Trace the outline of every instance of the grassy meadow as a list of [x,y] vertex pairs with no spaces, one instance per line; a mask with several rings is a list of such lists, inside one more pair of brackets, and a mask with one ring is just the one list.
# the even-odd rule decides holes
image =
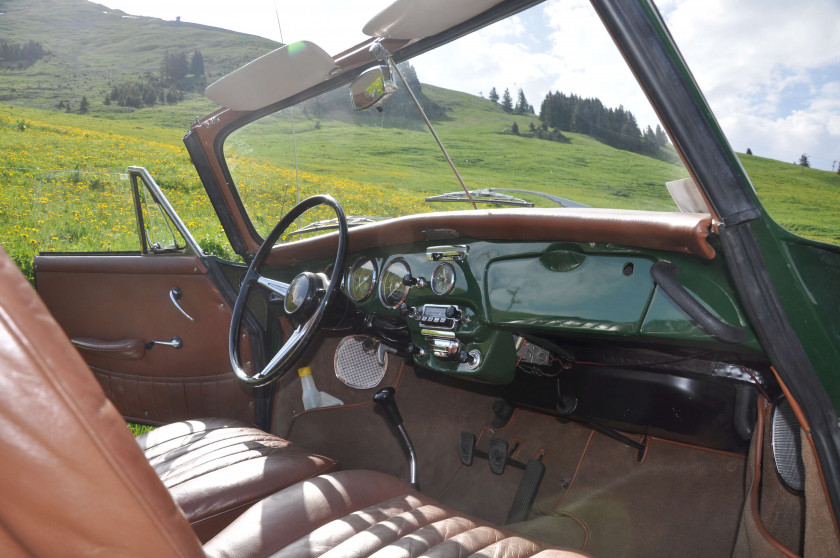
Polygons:
[[[0,104],[0,242],[25,272],[31,275],[32,258],[39,252],[139,250],[139,245],[126,168],[137,164],[148,169],[203,248],[224,257],[234,257],[181,140],[189,122],[177,129],[170,124],[180,116],[181,108],[159,107],[135,111],[130,119],[98,114],[83,115]],[[302,198],[318,193],[332,193],[344,206],[347,214],[387,217],[413,213],[467,208],[466,204],[424,202],[423,197],[460,189],[427,129],[411,126],[393,126],[340,119],[315,119],[299,113],[294,117],[300,175],[295,175],[290,119],[282,114],[269,120],[272,127],[258,125],[236,133],[228,140],[229,164],[258,230],[266,232],[295,204],[297,186]],[[611,207],[672,211],[676,209],[663,183],[688,175],[681,165],[608,147],[588,137],[569,133],[567,144],[504,134],[515,120],[521,131],[537,120],[533,115],[511,116],[488,100],[424,85],[424,92],[454,115],[436,126],[469,188],[498,187],[538,190],[598,207]],[[840,244],[840,175],[753,156],[740,157],[769,213],[782,225],[802,236]],[[326,208],[303,222],[332,216]]]

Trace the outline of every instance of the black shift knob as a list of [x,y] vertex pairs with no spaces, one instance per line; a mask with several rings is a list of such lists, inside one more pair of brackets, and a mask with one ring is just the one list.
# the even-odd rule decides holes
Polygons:
[[389,421],[390,421],[393,426],[397,427],[403,424],[403,420],[397,406],[394,398],[395,390],[393,387],[387,387],[381,389],[374,394],[373,398],[374,402],[381,405],[384,409]]

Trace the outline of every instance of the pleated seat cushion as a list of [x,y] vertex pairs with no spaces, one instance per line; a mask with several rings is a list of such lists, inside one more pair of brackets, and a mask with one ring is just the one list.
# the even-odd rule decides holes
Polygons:
[[333,460],[310,452],[287,441],[238,421],[215,418],[210,418],[173,423],[138,436],[137,441],[149,462],[184,513],[202,541],[208,540],[255,502],[298,482],[337,469],[337,464]]
[[468,556],[564,558],[580,558],[588,555],[576,551],[554,548],[446,507],[415,490],[409,485],[389,475],[372,471],[350,470],[320,476],[290,487],[255,504],[203,547],[208,557],[287,557],[302,558],[320,556],[343,557],[390,556]]

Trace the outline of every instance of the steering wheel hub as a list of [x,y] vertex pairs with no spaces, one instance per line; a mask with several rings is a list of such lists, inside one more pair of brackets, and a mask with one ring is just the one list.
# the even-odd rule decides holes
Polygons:
[[324,275],[310,272],[303,272],[295,277],[291,282],[284,303],[284,309],[289,316],[299,319],[303,316],[307,316],[317,305],[326,288],[328,280]]

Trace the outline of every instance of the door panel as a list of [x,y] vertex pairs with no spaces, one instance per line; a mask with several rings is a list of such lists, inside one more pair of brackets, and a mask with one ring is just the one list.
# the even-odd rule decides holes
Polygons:
[[[126,418],[149,423],[162,423],[203,416],[225,416],[254,422],[254,392],[234,381],[227,352],[231,309],[209,277],[205,266],[198,257],[190,255],[79,255],[38,256],[35,261],[36,280],[39,293],[70,339],[82,339],[89,346],[99,347],[107,342],[130,348],[109,353],[96,350],[80,350],[108,395]],[[181,291],[177,302],[195,321],[188,319],[173,303],[169,293],[176,287]],[[154,341],[172,342],[175,337],[181,340],[180,348],[150,343]],[[242,361],[250,361],[248,339],[240,345],[246,348]]]

